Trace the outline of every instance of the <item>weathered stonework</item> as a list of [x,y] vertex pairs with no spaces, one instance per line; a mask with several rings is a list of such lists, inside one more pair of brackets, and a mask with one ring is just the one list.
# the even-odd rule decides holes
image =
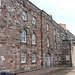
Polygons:
[[[28,69],[36,67],[36,69],[40,68],[41,66],[41,29],[40,31],[41,27],[40,12],[40,10],[34,6],[34,5],[29,2],[25,0],[23,3],[23,1],[15,0],[17,1],[13,0],[2,0],[2,11],[1,9],[2,16],[0,24],[1,28],[0,26],[0,57],[3,56],[5,60],[0,59],[1,63],[0,66],[3,66],[1,67],[0,68],[1,69],[8,69],[6,70],[18,69],[22,68],[23,69]],[[21,52],[26,52],[27,54],[27,64],[21,64],[20,61]],[[26,43],[22,43],[21,40],[21,33],[23,29],[26,29],[27,33],[27,41]],[[33,41],[31,40],[33,31],[36,33],[37,37],[37,43],[34,47],[34,44],[33,46],[31,42]],[[37,55],[37,59],[38,61],[34,64],[31,63],[31,57],[33,52],[34,54],[34,51]],[[26,11],[28,16],[27,19],[27,21],[26,22],[22,20],[22,12],[25,11]],[[32,19],[31,21],[32,16],[35,16],[37,19],[37,24],[35,28],[32,24]],[[24,5],[26,6],[23,6]]]
[[[1,6],[0,17],[0,70],[12,70],[23,71],[33,69],[40,69],[42,67],[48,67],[61,64],[63,61],[63,50],[62,45],[63,47],[62,40],[66,39],[68,35],[65,29],[64,29],[53,20],[51,15],[48,15],[45,11],[41,10],[38,8],[33,4],[27,0],[1,0],[2,4]],[[27,34],[26,35],[26,43],[22,42],[21,39],[22,30],[26,30]],[[26,53],[26,63],[21,63],[21,52]],[[34,45],[32,45],[32,34],[35,33],[36,35],[36,44]],[[22,14],[24,11],[27,12],[27,19],[25,22],[22,18]],[[32,54],[35,53],[36,55],[36,63],[32,63]],[[33,15],[36,19],[36,25],[33,25],[32,23],[32,19]],[[47,43],[47,37],[49,40],[49,42]],[[49,47],[47,47],[47,45],[49,43]],[[47,23],[48,25],[48,31],[47,28]],[[56,41],[56,45],[55,43]]]

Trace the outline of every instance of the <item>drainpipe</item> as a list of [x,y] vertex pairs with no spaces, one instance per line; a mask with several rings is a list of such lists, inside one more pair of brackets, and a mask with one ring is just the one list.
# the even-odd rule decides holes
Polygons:
[[43,66],[43,51],[42,47],[43,49],[42,40],[42,9],[41,11],[41,15],[40,13],[41,17],[40,20],[41,18],[41,31],[40,29],[41,33],[41,69]]

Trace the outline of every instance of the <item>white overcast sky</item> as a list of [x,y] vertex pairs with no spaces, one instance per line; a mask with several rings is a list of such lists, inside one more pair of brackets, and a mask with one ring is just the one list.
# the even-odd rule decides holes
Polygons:
[[52,15],[54,20],[59,24],[59,23],[66,24],[66,28],[70,31],[75,35],[75,0],[28,0],[30,1],[35,5],[41,9],[45,11],[49,14],[51,13],[51,15]]

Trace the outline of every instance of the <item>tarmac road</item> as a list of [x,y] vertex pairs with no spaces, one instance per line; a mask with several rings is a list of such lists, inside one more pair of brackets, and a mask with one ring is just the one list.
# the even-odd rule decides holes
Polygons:
[[53,68],[49,68],[38,70],[29,72],[18,74],[19,75],[75,75],[75,68],[69,67],[55,67]]

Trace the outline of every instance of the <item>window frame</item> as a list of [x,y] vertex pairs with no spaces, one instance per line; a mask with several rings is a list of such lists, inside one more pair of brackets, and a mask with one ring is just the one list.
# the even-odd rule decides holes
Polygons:
[[27,21],[27,13],[28,12],[24,11],[22,13],[22,19],[25,21]]
[[57,54],[55,54],[55,62],[57,62],[58,61]]
[[46,24],[47,30],[48,32],[49,28],[49,24]]
[[47,47],[49,47],[50,43],[50,41],[48,37],[47,39]]
[[[36,53],[33,53],[32,56],[32,63],[36,63],[37,61],[37,57]],[[35,55],[34,60],[33,59],[33,55]]]
[[[21,42],[26,43],[27,37],[27,31],[23,29],[21,35]],[[24,32],[23,33],[23,31],[24,31]],[[24,40],[25,40],[25,41],[24,42]]]
[[[23,52],[21,54],[21,64],[23,64],[27,62],[27,53]],[[22,61],[22,59],[23,59],[23,60]]]
[[35,25],[37,24],[37,20],[35,16],[32,16],[32,24]]
[[[36,39],[37,41],[36,35],[34,32],[32,35],[32,45],[36,45]],[[34,38],[33,36],[34,34]]]
[[2,4],[2,0],[0,0],[0,11],[1,13]]
[[0,0],[0,9],[1,7],[2,1]]
[[61,60],[61,56],[59,54],[59,63]]

